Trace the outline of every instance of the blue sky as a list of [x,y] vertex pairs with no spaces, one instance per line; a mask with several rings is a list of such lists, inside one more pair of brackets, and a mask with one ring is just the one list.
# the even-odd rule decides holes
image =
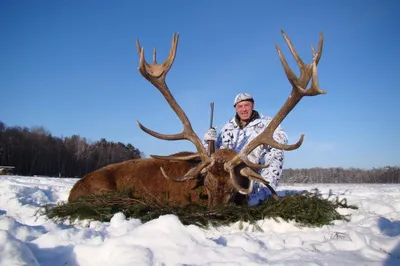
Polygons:
[[288,34],[304,61],[308,63],[311,59],[310,45],[317,46],[320,31],[324,33],[324,49],[318,69],[320,85],[329,94],[304,98],[282,123],[291,143],[296,142],[302,132],[306,134],[303,146],[295,151],[286,152],[285,167],[352,167],[369,168],[400,164],[399,88],[396,82],[400,73],[399,30],[397,25],[400,3],[396,1],[341,0],[337,1],[189,1],[16,1],[2,0],[0,4],[0,88],[1,92],[0,119],[9,126],[43,126],[55,136],[70,136],[74,133],[93,141],[103,138],[132,144],[146,154],[168,154],[182,150],[194,150],[194,145],[188,141],[165,141],[156,139],[142,132],[136,125],[136,120],[154,130],[165,133],[179,133],[183,126],[156,88],[144,79],[137,70],[138,62],[135,43],[137,37],[144,47],[147,60],[151,61],[152,50],[156,46],[159,63],[164,60],[170,48],[172,33],[179,32],[180,36],[176,60],[167,78],[167,82],[176,99],[187,114],[200,138],[209,125],[209,102],[215,102],[214,122],[219,128],[235,113],[231,103],[238,92],[249,92],[255,97],[257,111],[270,116],[275,114],[289,95],[291,88],[282,68],[274,45],[280,46],[294,71],[298,74],[298,69],[280,33],[281,28]]

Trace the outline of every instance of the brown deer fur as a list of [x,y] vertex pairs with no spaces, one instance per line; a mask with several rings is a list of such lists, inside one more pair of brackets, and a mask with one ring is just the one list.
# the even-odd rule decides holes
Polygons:
[[[199,179],[195,179],[184,182],[177,182],[165,178],[160,171],[161,166],[169,176],[183,176],[185,173],[198,164],[198,160],[182,161],[172,161],[150,158],[142,158],[140,159],[135,159],[109,165],[99,169],[86,175],[75,184],[71,190],[68,201],[70,201],[82,196],[93,194],[101,194],[108,191],[118,191],[133,188],[136,194],[143,193],[143,196],[152,196],[158,199],[165,200],[172,204],[186,204],[193,202],[204,204],[204,200],[201,195],[206,195],[206,191],[202,189],[195,189],[199,186],[202,187],[203,180]],[[183,152],[176,155],[192,154],[193,153]]]

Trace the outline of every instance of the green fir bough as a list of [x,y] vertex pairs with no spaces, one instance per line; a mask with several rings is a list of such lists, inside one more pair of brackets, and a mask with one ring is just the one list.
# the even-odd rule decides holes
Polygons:
[[357,209],[357,207],[348,205],[346,199],[339,200],[337,196],[322,197],[317,189],[312,192],[305,191],[299,194],[292,194],[283,196],[277,201],[273,199],[268,199],[256,206],[232,206],[234,205],[223,206],[210,210],[205,206],[194,204],[182,206],[173,206],[152,197],[134,198],[130,191],[120,192],[111,192],[100,195],[92,195],[80,198],[76,200],[52,206],[46,205],[43,209],[45,213],[49,218],[61,220],[89,219],[101,221],[109,221],[115,213],[122,212],[128,217],[140,219],[143,223],[167,214],[173,214],[179,217],[180,221],[186,225],[193,224],[201,226],[214,225],[212,226],[228,225],[239,221],[254,223],[259,220],[267,218],[281,218],[286,221],[294,221],[303,226],[321,226],[330,224],[335,220],[342,220],[349,221],[350,217],[339,213],[336,208],[348,208]]

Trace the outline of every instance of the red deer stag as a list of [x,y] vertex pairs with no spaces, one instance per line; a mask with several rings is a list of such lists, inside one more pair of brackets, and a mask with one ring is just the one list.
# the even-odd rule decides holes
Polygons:
[[[169,135],[158,133],[147,128],[138,122],[138,126],[145,132],[157,138],[164,140],[190,140],[197,149],[196,153],[182,153],[166,156],[151,155],[152,158],[144,158],[131,160],[107,166],[88,174],[78,181],[72,189],[70,194],[69,201],[88,194],[99,194],[106,191],[127,189],[132,187],[136,191],[149,193],[165,199],[171,204],[186,204],[190,202],[203,202],[198,188],[207,194],[207,206],[211,208],[230,202],[243,203],[243,196],[251,193],[254,181],[258,181],[269,187],[275,199],[277,199],[277,194],[269,185],[254,169],[259,169],[267,166],[254,164],[246,158],[258,145],[266,145],[288,151],[299,148],[302,144],[304,136],[303,134],[297,143],[290,145],[280,144],[273,139],[273,132],[302,98],[304,96],[313,96],[327,93],[319,88],[317,73],[317,65],[321,57],[323,42],[323,36],[321,32],[317,52],[312,48],[313,61],[309,64],[305,64],[296,51],[290,40],[282,30],[283,36],[300,69],[300,77],[296,76],[289,66],[279,47],[275,46],[287,77],[292,86],[291,94],[264,131],[253,140],[239,153],[226,149],[221,149],[209,156],[200,139],[195,133],[188,118],[171,93],[165,81],[166,76],[174,61],[178,43],[178,34],[173,34],[172,45],[168,57],[161,65],[156,62],[156,49],[154,51],[152,64],[147,63],[144,56],[144,50],[137,40],[137,47],[140,58],[139,70],[142,75],[159,90],[183,124],[183,131],[177,134]],[[310,88],[306,88],[311,79],[312,80]]]

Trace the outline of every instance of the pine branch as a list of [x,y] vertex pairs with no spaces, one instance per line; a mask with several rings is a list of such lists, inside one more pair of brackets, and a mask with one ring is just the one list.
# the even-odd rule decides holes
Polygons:
[[271,199],[267,199],[259,205],[251,207],[245,206],[223,206],[210,210],[206,206],[193,204],[182,206],[176,206],[168,204],[168,202],[146,192],[140,197],[133,197],[132,191],[116,192],[111,192],[101,195],[92,195],[80,198],[76,200],[54,206],[43,206],[44,213],[50,218],[60,220],[71,219],[90,219],[102,221],[109,221],[114,214],[118,212],[122,212],[128,217],[140,219],[144,222],[157,218],[162,215],[171,214],[178,216],[182,223],[187,225],[192,224],[203,226],[214,225],[212,226],[228,225],[239,221],[254,223],[259,220],[267,218],[277,219],[279,217],[286,221],[294,221],[299,224],[305,226],[321,226],[330,224],[335,220],[341,220],[350,221],[350,216],[342,215],[337,212],[337,208],[348,208],[357,209],[357,207],[348,205],[346,199],[340,199],[331,195],[324,199],[317,189],[316,191],[293,195],[287,195],[283,197],[278,201]]

